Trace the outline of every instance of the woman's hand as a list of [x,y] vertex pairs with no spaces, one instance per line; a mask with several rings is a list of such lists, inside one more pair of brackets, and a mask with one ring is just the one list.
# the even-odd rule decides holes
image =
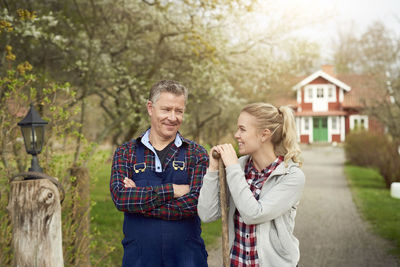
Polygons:
[[214,158],[213,155],[212,156],[214,150],[216,150],[216,146],[212,147],[212,148],[209,153],[209,171],[218,171],[219,166],[218,163],[219,165],[219,160]]
[[217,145],[216,147],[216,151],[220,154],[226,168],[227,167],[238,163],[238,158],[232,144],[224,144],[222,145]]

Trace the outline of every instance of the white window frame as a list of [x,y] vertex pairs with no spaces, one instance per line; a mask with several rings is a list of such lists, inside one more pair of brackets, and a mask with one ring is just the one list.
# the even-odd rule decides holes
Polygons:
[[363,118],[364,122],[364,129],[367,130],[368,130],[369,126],[369,119],[367,115],[351,115],[349,118],[350,126],[350,130],[354,130],[356,122],[357,120],[357,124],[360,125]]
[[322,98],[320,99],[325,99],[326,97],[325,91],[327,91],[324,89],[327,89],[323,86],[320,86],[316,87],[316,94],[315,94],[317,99]]
[[337,123],[338,119],[337,117],[331,117],[332,123],[332,129],[333,131],[338,129],[338,121]]
[[[307,103],[311,103],[315,101],[316,100],[325,100],[328,102],[337,102],[337,99],[336,86],[332,84],[309,84],[304,87],[304,102]],[[322,97],[318,97],[318,93],[321,89],[322,91]],[[328,94],[330,89],[331,91],[332,89],[332,94],[330,97]],[[311,95],[310,97],[310,93],[311,91]]]
[[[309,103],[313,102],[314,98],[314,89],[312,85],[308,85],[304,87],[304,101],[305,103]],[[310,94],[311,91],[311,96]]]
[[304,120],[304,130],[307,132],[309,132],[310,128],[310,122],[308,117],[307,116]]
[[[301,134],[310,134],[311,130],[311,118],[313,117],[301,117]],[[306,125],[308,122],[308,129],[306,129]]]
[[[328,122],[329,130],[331,134],[341,134],[341,121],[339,116],[332,116],[328,118]],[[336,128],[333,128],[334,121],[336,121]]]
[[[327,96],[328,102],[337,102],[336,97],[336,86],[331,84],[327,86]],[[331,90],[332,94],[333,95],[329,96],[329,90]]]

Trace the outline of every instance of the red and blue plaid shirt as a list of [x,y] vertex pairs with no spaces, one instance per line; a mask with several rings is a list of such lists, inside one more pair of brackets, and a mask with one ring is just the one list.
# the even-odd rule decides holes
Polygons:
[[[133,167],[136,162],[136,148],[144,134],[135,140],[126,143],[117,148],[114,155],[111,174],[110,185],[111,196],[118,210],[126,212],[139,213],[146,216],[158,218],[166,220],[177,220],[190,217],[197,215],[197,205],[199,192],[202,184],[202,180],[208,166],[208,155],[206,150],[201,146],[193,142],[182,137],[178,134],[182,141],[182,145],[178,147],[173,143],[163,166],[163,171],[172,159],[178,155],[178,151],[184,146],[186,146],[185,160],[190,184],[190,192],[182,197],[174,198],[174,195],[172,183],[163,184],[158,186],[152,186],[129,188],[124,188],[124,177],[131,178],[133,174]],[[155,172],[155,155],[150,149],[145,148],[144,156],[146,167]]]
[[[231,260],[231,266],[235,266],[258,267],[259,265],[258,256],[256,246],[256,225],[249,225],[245,224],[237,208],[234,215],[235,237],[230,256]],[[254,197],[258,200],[263,185],[270,175],[283,160],[283,157],[277,157],[277,159],[267,167],[260,172],[254,167],[252,159],[248,161],[245,166],[245,174],[246,180],[249,185]]]

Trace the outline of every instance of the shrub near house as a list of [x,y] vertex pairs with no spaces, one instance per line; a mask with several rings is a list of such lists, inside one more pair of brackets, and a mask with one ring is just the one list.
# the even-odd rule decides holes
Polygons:
[[345,149],[347,160],[352,164],[360,166],[376,168],[385,180],[386,187],[389,188],[392,182],[400,182],[400,156],[397,149],[398,146],[385,135],[379,135],[375,133],[360,130],[351,132],[346,138]]

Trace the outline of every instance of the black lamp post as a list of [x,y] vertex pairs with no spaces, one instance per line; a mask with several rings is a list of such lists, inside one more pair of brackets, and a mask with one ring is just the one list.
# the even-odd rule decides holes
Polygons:
[[28,113],[25,118],[21,120],[18,124],[21,128],[22,134],[24,138],[24,142],[27,153],[32,155],[31,167],[28,171],[37,172],[42,172],[42,168],[39,165],[37,155],[41,152],[44,141],[45,126],[49,122],[44,121],[40,116],[36,110],[34,109],[33,104],[30,104],[30,109]]

